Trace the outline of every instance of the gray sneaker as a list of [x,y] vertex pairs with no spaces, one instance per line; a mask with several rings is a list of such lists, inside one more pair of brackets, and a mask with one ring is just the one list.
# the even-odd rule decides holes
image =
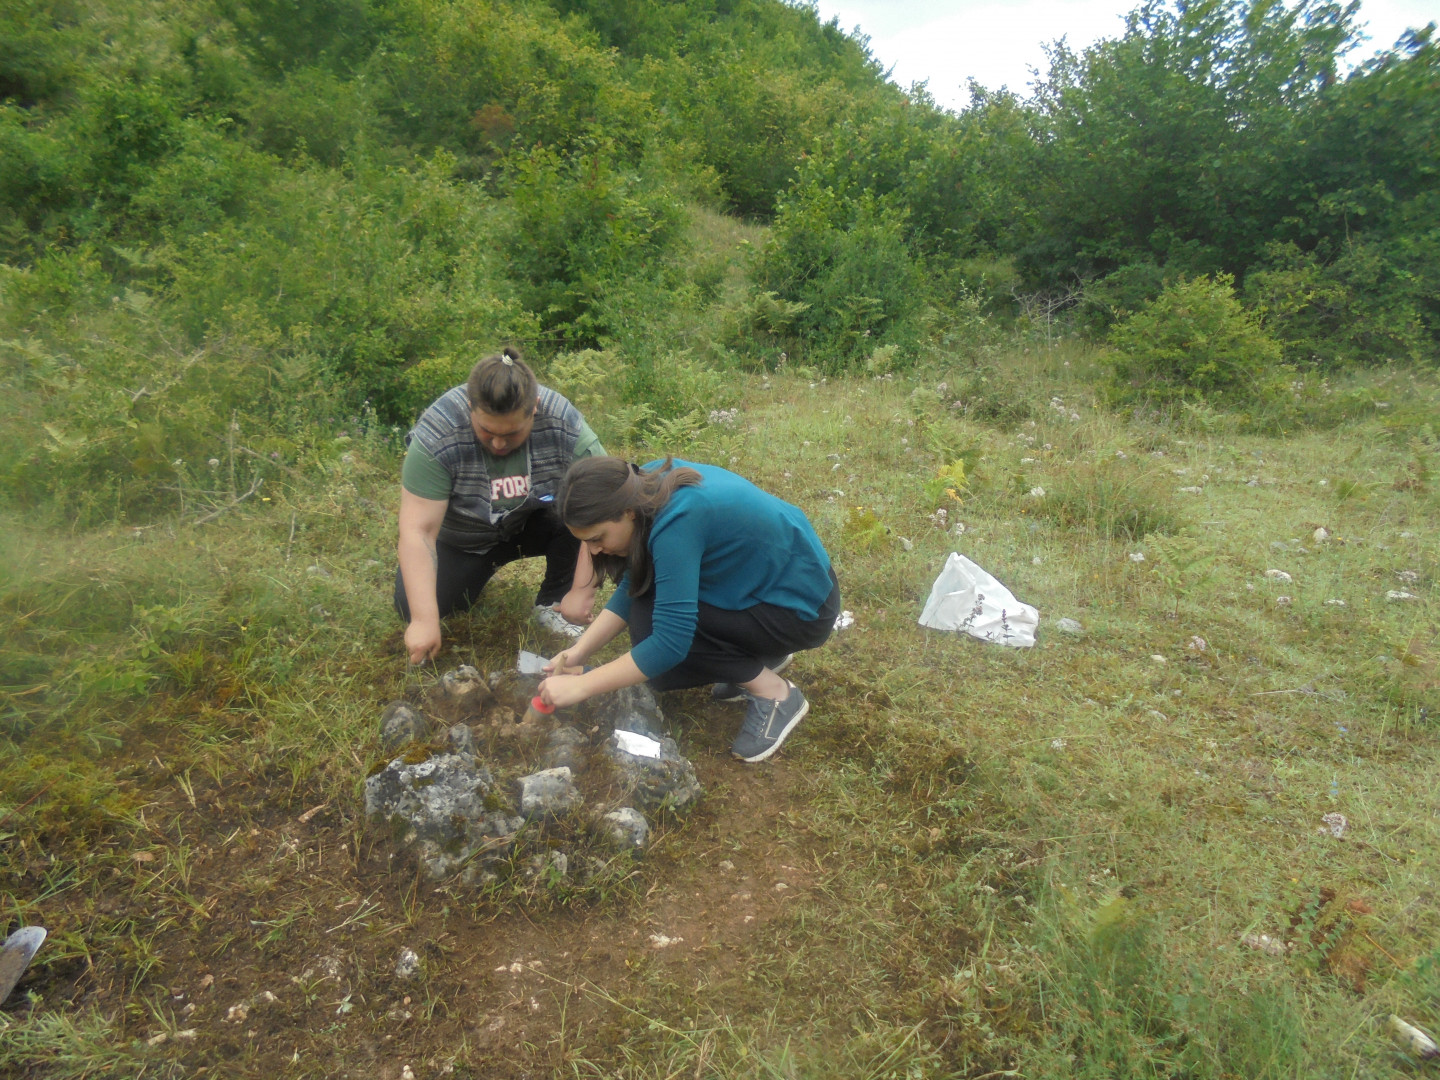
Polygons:
[[[712,685],[711,700],[717,702],[725,702],[742,699],[749,696],[741,685],[730,682],[723,682]],[[778,674],[786,668],[793,659],[793,653],[784,656],[777,661],[762,661],[769,669]]]
[[788,697],[782,701],[751,698],[739,733],[732,744],[731,752],[745,762],[754,763],[766,760],[778,750],[788,735],[808,713],[809,703],[798,687],[791,684]]

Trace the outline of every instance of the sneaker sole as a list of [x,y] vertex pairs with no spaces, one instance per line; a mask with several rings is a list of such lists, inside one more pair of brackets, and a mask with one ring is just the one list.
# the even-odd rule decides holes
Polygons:
[[777,736],[775,742],[758,755],[750,757],[735,756],[744,763],[756,763],[766,760],[779,750],[790,733],[808,713],[810,704],[807,698],[802,706]]
[[[711,698],[712,702],[728,702],[742,700],[750,695],[736,684],[730,684],[736,687],[737,693],[725,696],[718,696],[712,691]],[[773,671],[777,674],[781,673],[790,665],[794,658],[794,653],[785,656]]]

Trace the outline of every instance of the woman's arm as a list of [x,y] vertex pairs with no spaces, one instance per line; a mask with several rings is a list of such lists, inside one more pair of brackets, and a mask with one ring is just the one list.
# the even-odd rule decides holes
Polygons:
[[574,644],[554,657],[546,667],[547,671],[563,672],[567,668],[580,666],[589,657],[606,645],[626,627],[626,621],[608,609],[604,609],[599,614]]
[[433,500],[420,497],[402,488],[398,527],[398,559],[411,621],[405,633],[405,643],[411,664],[418,664],[437,655],[442,644],[437,594],[437,577],[438,557],[436,546],[439,531],[448,507],[448,500]]
[[540,696],[550,705],[560,707],[576,704],[598,694],[646,682],[646,677],[628,653],[606,664],[580,675],[553,675],[542,681],[539,688]]
[[610,641],[626,626],[626,622],[611,610],[602,610],[591,625],[574,645],[554,657],[546,669],[555,673],[540,683],[540,694],[550,705],[561,706],[572,705],[600,693],[643,682],[645,677],[628,654],[584,674],[566,674],[567,670],[581,667],[583,661]]
[[577,625],[585,625],[591,623],[595,596],[598,583],[596,579],[590,552],[585,544],[581,544],[577,558],[572,587],[560,601],[559,611],[566,620]]

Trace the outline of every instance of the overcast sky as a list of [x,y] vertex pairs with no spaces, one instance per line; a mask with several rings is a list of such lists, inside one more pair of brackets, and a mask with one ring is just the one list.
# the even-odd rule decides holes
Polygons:
[[[846,32],[857,27],[870,38],[870,49],[880,62],[893,68],[891,79],[903,87],[924,80],[940,105],[958,109],[967,104],[966,82],[972,76],[992,90],[1004,85],[1024,95],[1032,78],[1030,68],[1046,69],[1041,45],[1065,37],[1076,52],[1099,38],[1118,36],[1123,30],[1123,14],[1140,5],[1137,0],[830,0],[817,0],[816,9],[824,22],[836,16]],[[1359,20],[1371,40],[1350,56],[1353,63],[1393,44],[1406,29],[1440,21],[1440,0],[1363,0]]]

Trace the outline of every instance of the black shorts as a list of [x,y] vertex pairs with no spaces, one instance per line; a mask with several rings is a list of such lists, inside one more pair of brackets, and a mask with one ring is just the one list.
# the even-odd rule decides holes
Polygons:
[[[829,638],[841,609],[838,581],[832,567],[830,574],[832,588],[817,617],[811,621],[793,610],[765,603],[743,610],[726,610],[700,602],[695,633],[688,656],[674,667],[649,679],[655,690],[675,690],[721,682],[745,683],[757,678],[767,662],[773,662],[793,652],[816,648]],[[654,589],[642,597],[632,597],[628,628],[633,645],[649,637],[653,629]]]

